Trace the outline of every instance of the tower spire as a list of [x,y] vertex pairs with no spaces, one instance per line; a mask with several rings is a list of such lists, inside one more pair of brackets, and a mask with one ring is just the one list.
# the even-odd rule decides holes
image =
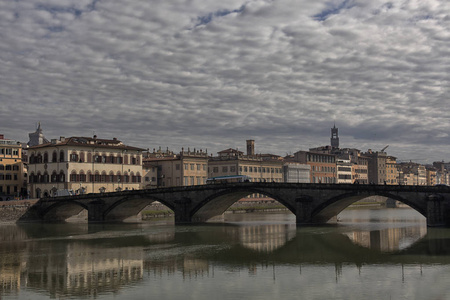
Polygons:
[[333,128],[331,128],[331,137],[330,141],[332,149],[333,148],[339,148],[339,141],[338,132],[338,128],[336,128],[335,122]]

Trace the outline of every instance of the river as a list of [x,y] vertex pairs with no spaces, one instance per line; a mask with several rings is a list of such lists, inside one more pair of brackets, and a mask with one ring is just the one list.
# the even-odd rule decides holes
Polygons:
[[450,229],[427,228],[425,219],[411,208],[391,209],[360,209],[346,210],[339,215],[337,225],[299,227],[295,226],[295,216],[287,212],[240,214],[225,214],[224,220],[189,226],[174,226],[171,219],[155,220],[138,224],[28,224],[0,226],[0,299],[194,299],[198,300],[245,299],[396,299],[450,299]]

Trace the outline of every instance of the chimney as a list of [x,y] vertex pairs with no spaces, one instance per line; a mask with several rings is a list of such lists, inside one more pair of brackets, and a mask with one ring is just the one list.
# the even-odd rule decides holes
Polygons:
[[255,154],[255,141],[253,140],[248,140],[246,141],[247,145],[247,155],[250,156],[254,156]]

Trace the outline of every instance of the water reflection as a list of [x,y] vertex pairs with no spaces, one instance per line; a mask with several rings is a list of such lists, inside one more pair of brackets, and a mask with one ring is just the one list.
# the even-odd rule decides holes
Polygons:
[[427,231],[426,219],[418,213],[415,212],[410,209],[372,209],[368,210],[347,210],[341,213],[338,217],[341,224],[352,225],[360,225],[357,230],[345,233],[354,243],[377,251],[386,252],[393,252],[406,249],[426,235]]
[[[366,212],[366,218],[352,212],[340,216],[341,221],[339,226],[305,227],[296,227],[291,215],[285,214],[252,216],[246,219],[245,215],[229,217],[226,224],[208,224],[200,226],[182,226],[142,224],[99,225],[77,224],[0,226],[0,296],[8,295],[14,298],[20,298],[20,291],[58,298],[73,297],[95,298],[140,286],[150,284],[156,279],[174,280],[180,276],[184,281],[224,276],[236,284],[227,274],[239,274],[243,271],[249,276],[266,278],[269,273],[273,281],[287,270],[285,266],[298,266],[298,274],[307,274],[308,281],[318,275],[325,269],[333,268],[335,284],[353,268],[360,274],[363,266],[395,265],[450,264],[450,229],[427,230],[422,221],[408,218],[398,222],[388,216],[391,212],[375,212]],[[176,285],[171,285],[169,290],[176,289]],[[153,285],[152,290],[161,288]]]

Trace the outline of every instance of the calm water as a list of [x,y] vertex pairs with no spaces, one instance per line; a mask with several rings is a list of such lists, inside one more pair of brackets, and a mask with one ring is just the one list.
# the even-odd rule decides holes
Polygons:
[[339,215],[339,223],[335,226],[308,227],[296,228],[294,216],[290,213],[238,214],[225,216],[225,221],[195,226],[175,226],[169,221],[154,221],[141,224],[97,225],[78,224],[44,225],[39,224],[0,226],[0,299],[214,299],[450,299],[450,229],[427,229],[425,219],[411,209],[346,210]]

